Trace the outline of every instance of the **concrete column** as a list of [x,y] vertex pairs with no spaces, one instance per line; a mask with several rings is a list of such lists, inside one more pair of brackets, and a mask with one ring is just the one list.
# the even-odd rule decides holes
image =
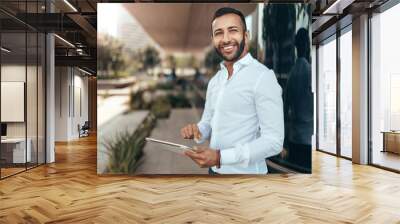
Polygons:
[[[55,162],[55,146],[54,142],[55,128],[55,45],[54,34],[50,33],[46,35],[46,163],[50,163]],[[54,12],[54,7],[51,1],[46,1],[46,12]]]
[[46,163],[51,163],[55,161],[55,147],[54,143],[55,127],[55,68],[55,52],[54,34],[47,34],[46,39],[46,59],[47,63],[46,68],[47,69],[46,76],[46,125]]
[[353,19],[352,30],[352,70],[353,74],[352,85],[352,93],[353,97],[352,102],[352,159],[354,163],[361,164],[368,164],[368,15],[363,15]]

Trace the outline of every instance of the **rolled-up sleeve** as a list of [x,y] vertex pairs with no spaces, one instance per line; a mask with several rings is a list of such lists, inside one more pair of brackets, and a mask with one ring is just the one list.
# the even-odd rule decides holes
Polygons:
[[284,135],[284,124],[282,94],[282,90],[273,72],[269,71],[260,75],[259,79],[254,88],[254,99],[257,115],[259,122],[260,133],[259,137],[252,141],[242,144],[238,144],[231,148],[221,150],[221,165],[237,165],[242,167],[246,167],[251,163],[279,154],[282,150]]

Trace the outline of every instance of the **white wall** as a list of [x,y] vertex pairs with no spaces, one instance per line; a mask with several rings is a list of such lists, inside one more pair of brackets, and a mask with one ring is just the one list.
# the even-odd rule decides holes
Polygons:
[[[78,128],[78,124],[83,125],[88,119],[88,78],[81,72],[75,68],[69,67],[56,67],[56,80],[55,87],[56,85],[55,98],[55,123],[56,128],[55,137],[55,141],[68,141],[79,138]],[[81,105],[81,112],[79,111]]]
[[[26,82],[25,78],[26,72],[26,68],[29,75],[33,72],[36,73],[36,67],[31,66],[25,67],[25,65],[11,64],[1,65],[1,81],[5,82],[10,81]],[[7,137],[25,137],[25,130],[26,122],[7,122]],[[31,128],[36,129],[36,112],[35,114],[28,110],[29,113],[27,114],[28,122],[30,122],[28,125],[28,137],[32,137],[29,136]],[[28,96],[27,103],[29,104],[36,99],[36,88],[32,89],[33,88],[27,88],[27,98]],[[29,85],[36,85],[36,81],[29,80]],[[36,108],[36,100],[34,105],[27,105]],[[6,110],[9,108],[2,108],[2,110]],[[30,124],[33,120],[35,124]]]
[[68,74],[68,67],[56,67],[55,70],[55,128],[55,141],[68,141],[68,122],[69,112],[68,110],[69,106],[68,102],[69,98],[68,94],[69,90],[68,90],[70,82],[70,77]]

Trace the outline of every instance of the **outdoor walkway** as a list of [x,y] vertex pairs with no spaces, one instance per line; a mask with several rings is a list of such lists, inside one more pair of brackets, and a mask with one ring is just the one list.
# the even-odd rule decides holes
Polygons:
[[[200,168],[189,158],[183,155],[167,150],[167,146],[155,143],[147,142],[144,148],[144,154],[141,163],[137,169],[136,174],[207,174],[209,170]],[[185,140],[180,137],[180,129],[187,124],[192,123],[198,123],[198,114],[195,109],[172,109],[169,119],[158,119],[157,124],[153,130],[150,137],[173,142],[190,146],[196,144],[191,140]]]
[[97,107],[98,118],[97,121],[98,129],[100,130],[103,125],[114,118],[123,113],[129,110],[129,103],[130,97],[127,95],[120,95],[116,96],[111,96],[104,99],[101,97],[97,97],[98,106]]

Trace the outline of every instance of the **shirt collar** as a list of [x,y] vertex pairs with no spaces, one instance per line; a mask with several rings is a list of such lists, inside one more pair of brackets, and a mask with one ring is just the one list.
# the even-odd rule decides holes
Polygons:
[[[251,62],[253,58],[249,52],[244,56],[244,57],[239,60],[235,62],[233,66],[235,67],[236,66],[245,66],[249,64],[251,63],[249,62]],[[226,69],[226,68],[223,62],[221,62],[220,65],[221,69]]]

